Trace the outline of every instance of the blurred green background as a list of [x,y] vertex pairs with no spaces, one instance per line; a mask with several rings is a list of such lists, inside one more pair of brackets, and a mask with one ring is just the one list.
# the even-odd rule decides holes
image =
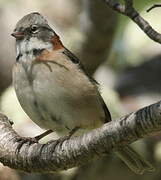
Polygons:
[[[100,84],[100,90],[104,99],[112,114],[114,120],[126,114],[160,100],[161,96],[161,46],[147,37],[139,28],[138,26],[126,17],[114,12],[110,9],[100,0],[48,0],[44,1],[36,0],[35,1],[29,0],[25,1],[21,0],[0,0],[0,22],[1,26],[0,37],[1,42],[0,51],[0,94],[1,98],[0,105],[1,111],[5,113],[8,117],[14,121],[14,127],[22,136],[34,136],[44,131],[35,125],[23,111],[18,102],[12,86],[12,67],[15,62],[15,44],[14,39],[10,36],[18,20],[25,15],[32,12],[37,11],[47,18],[50,24],[60,37],[66,47],[76,54],[89,72]],[[0,180],[44,180],[60,180],[91,180],[107,179],[110,180],[130,180],[132,179],[161,180],[161,137],[159,135],[132,144],[136,150],[154,164],[156,171],[152,173],[148,173],[142,176],[136,175],[132,172],[116,157],[112,153],[106,157],[81,167],[59,173],[42,175],[43,174],[26,174],[21,172],[15,171],[1,165],[0,174]],[[140,1],[136,0],[134,2],[135,7],[140,13],[152,26],[156,31],[161,32],[161,8],[157,8],[148,13],[145,11],[151,6],[156,3],[160,3],[160,1],[151,0],[151,1],[144,0]],[[55,134],[42,140],[45,142],[52,138],[57,138]]]

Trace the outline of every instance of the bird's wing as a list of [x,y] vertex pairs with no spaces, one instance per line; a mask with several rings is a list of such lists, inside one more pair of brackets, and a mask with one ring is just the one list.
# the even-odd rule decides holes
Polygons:
[[71,52],[67,49],[66,48],[63,52],[65,55],[69,57],[69,61],[70,60],[74,63],[78,65],[80,69],[84,72],[91,82],[95,84],[95,85],[99,85],[99,84],[96,80],[91,77],[85,69],[84,67],[78,58]]
[[[78,64],[79,68],[85,73],[91,82],[92,83],[93,83],[98,86],[99,86],[99,83],[88,74],[84,67],[81,63],[79,59],[72,53],[68,50],[66,48],[63,52],[65,55],[69,57],[69,61],[70,59],[73,63]],[[111,122],[111,115],[101,95],[99,93],[99,98],[103,108],[105,115],[105,123],[109,122],[110,120]]]

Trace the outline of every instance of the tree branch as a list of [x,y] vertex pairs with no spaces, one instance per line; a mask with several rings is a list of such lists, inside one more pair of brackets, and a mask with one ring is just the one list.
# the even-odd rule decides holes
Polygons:
[[8,166],[12,168],[22,170],[28,172],[52,172],[67,169],[85,164],[95,158],[97,158],[113,151],[117,151],[118,148],[120,148],[141,138],[151,136],[161,131],[161,101],[157,103],[141,109],[122,118],[117,121],[113,121],[106,124],[101,127],[79,137],[73,137],[60,143],[60,141],[51,141],[45,144],[33,143],[35,144],[30,144],[30,141],[24,143],[19,152],[17,152],[17,148],[20,142],[16,141],[21,137],[13,130],[11,123],[5,115],[0,114],[0,160],[3,164]]
[[132,20],[145,32],[148,37],[155,41],[159,43],[161,43],[161,34],[154,30],[150,24],[141,16],[140,15],[135,9],[133,6],[133,0],[123,0],[125,1],[125,5],[123,5],[113,0],[104,0],[108,6],[112,8],[114,10],[124,15],[129,17]]

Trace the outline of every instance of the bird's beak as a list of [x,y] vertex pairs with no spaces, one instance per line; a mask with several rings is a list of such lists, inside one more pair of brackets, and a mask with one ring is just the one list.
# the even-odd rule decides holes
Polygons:
[[19,40],[24,38],[24,33],[22,32],[16,32],[16,31],[11,34],[11,35],[17,39]]

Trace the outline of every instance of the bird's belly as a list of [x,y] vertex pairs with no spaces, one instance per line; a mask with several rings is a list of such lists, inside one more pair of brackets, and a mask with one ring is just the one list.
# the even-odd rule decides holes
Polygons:
[[[13,74],[13,83],[16,93],[18,99],[23,109],[31,119],[33,121],[39,126],[42,128],[46,129],[50,129],[48,127],[48,121],[46,117],[44,117],[38,104],[37,95],[36,97],[36,92],[34,92],[32,79],[30,77],[26,72],[26,70],[22,65],[17,63],[14,67]],[[56,128],[57,127],[54,123],[56,122],[53,122],[53,124]]]
[[[100,104],[95,94],[91,95],[85,94],[85,92],[79,92],[82,90],[74,83],[69,86],[67,85],[73,82],[72,78],[76,78],[71,76],[69,72],[64,72],[67,74],[63,77],[61,71],[66,71],[65,69],[61,70],[50,71],[47,66],[41,65],[37,65],[33,70],[33,74],[31,79],[30,74],[26,73],[24,69],[19,63],[15,72],[14,79],[14,84],[17,96],[19,100],[22,107],[31,119],[37,124],[41,127],[45,129],[50,129],[58,131],[63,131],[67,129],[73,129],[75,126],[87,129],[94,128],[99,126],[103,123],[104,113]],[[42,73],[41,68],[46,68],[45,73]],[[79,86],[79,81],[77,85]]]

